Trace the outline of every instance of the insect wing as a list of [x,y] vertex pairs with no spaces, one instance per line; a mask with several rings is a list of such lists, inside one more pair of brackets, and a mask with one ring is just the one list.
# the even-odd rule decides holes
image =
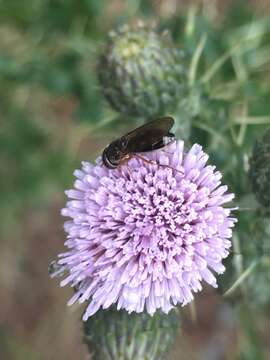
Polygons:
[[170,134],[170,130],[174,124],[173,118],[169,117],[164,117],[152,121],[143,125],[128,133],[121,138],[122,141],[125,145],[126,150],[130,153],[145,152],[153,150],[158,149],[164,146],[163,138],[166,136],[172,137],[172,134]]

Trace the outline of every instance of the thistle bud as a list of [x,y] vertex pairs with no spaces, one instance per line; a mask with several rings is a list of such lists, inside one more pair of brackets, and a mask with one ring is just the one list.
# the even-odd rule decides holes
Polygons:
[[85,341],[89,348],[91,355],[91,359],[96,360],[117,360],[121,359],[130,360],[144,360],[153,359],[151,360],[165,359],[170,347],[174,341],[177,333],[178,317],[178,312],[172,311],[168,314],[157,312],[153,317],[146,313],[137,314],[133,313],[129,314],[123,310],[117,310],[112,309],[108,310],[100,310],[94,316],[87,320],[84,324]]
[[249,297],[250,303],[256,307],[256,311],[263,310],[263,307],[269,307],[270,301],[270,289],[269,285],[270,281],[270,256],[269,258],[270,250],[270,228],[269,219],[260,217],[261,218],[255,218],[255,224],[253,224],[253,240],[250,244],[254,246],[249,248],[249,257],[250,258],[246,257],[249,262],[254,261],[254,259],[258,259],[258,263],[255,269],[247,279],[247,289],[250,296]]
[[167,33],[159,34],[154,27],[148,27],[141,23],[134,26],[124,26],[117,30],[110,33],[107,40],[104,50],[99,59],[98,71],[100,84],[105,97],[113,108],[117,111],[125,115],[147,118],[173,113],[176,107],[186,91],[186,69],[183,51],[173,46],[173,44]]
[[253,191],[259,203],[265,207],[270,209],[270,128],[261,139],[257,141],[254,147],[252,156],[250,162],[250,174],[252,186]]

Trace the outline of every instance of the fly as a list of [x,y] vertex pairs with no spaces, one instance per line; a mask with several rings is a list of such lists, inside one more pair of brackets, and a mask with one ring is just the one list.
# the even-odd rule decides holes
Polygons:
[[153,162],[137,154],[139,153],[148,152],[162,148],[175,141],[175,135],[170,131],[174,124],[174,119],[170,117],[162,117],[147,123],[126,134],[110,143],[104,150],[102,154],[102,159],[105,166],[111,169],[115,169],[120,165],[124,163],[134,156],[151,163]]

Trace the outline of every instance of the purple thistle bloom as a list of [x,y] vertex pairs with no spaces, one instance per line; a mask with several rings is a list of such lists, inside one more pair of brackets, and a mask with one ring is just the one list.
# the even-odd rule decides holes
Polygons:
[[[156,163],[147,162],[134,156],[128,163],[114,170],[106,168],[99,157],[95,166],[87,162],[82,162],[82,170],[76,170],[74,174],[77,178],[74,185],[75,189],[65,191],[70,199],[61,214],[72,219],[65,222],[65,230],[68,235],[65,244],[70,250],[60,255],[58,263],[69,274],[61,283],[61,287],[69,284],[75,288],[75,293],[68,303],[90,301],[82,319],[86,320],[101,308],[108,308],[113,304],[130,312],[141,312],[145,310],[152,315],[158,308],[167,313],[175,305],[180,304],[184,305],[193,300],[193,292],[202,291],[202,280],[217,288],[217,283],[213,271],[220,274],[226,270],[221,261],[228,256],[231,243],[232,228],[237,219],[230,217],[231,209],[222,206],[234,198],[234,194],[226,194],[228,186],[220,186],[221,174],[212,166],[206,165],[208,157],[197,143],[186,153],[183,141],[177,141],[162,149],[146,153],[142,156]],[[168,165],[177,171],[171,169],[162,165]]]

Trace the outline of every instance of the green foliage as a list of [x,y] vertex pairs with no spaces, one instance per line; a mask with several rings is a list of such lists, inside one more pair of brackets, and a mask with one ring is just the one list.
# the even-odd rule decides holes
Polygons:
[[0,102],[1,106],[1,110],[0,114],[1,118],[0,145],[0,160],[1,166],[0,181],[1,195],[0,212],[2,220],[1,227],[8,227],[20,210],[22,210],[26,203],[37,205],[37,202],[54,186],[66,184],[72,170],[72,162],[65,153],[64,148],[56,147],[52,147],[49,134],[47,132],[36,119],[31,119],[31,115],[24,110],[11,104],[9,100]]

